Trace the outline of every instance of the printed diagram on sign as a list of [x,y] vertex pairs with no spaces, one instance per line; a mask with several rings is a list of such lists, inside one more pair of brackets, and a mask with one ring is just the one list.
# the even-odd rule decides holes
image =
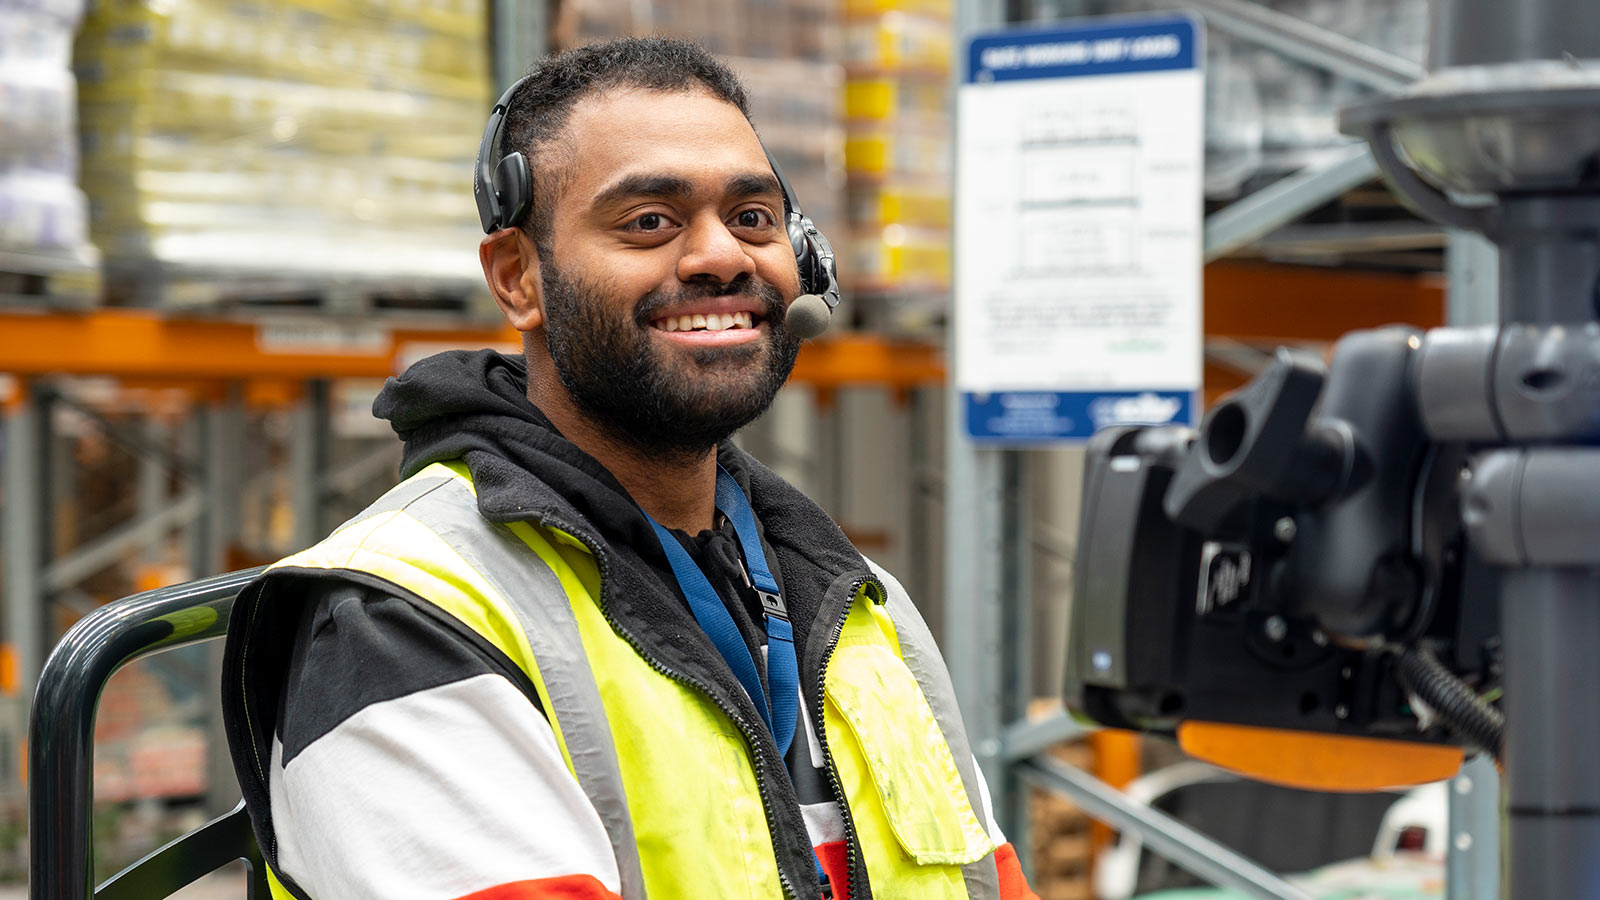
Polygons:
[[958,97],[954,359],[967,433],[976,439],[1013,442],[1087,439],[1100,427],[1194,421],[1201,373],[1201,267],[1204,86],[1197,23],[1187,15],[1084,22],[1060,29],[1006,31],[974,37],[968,48],[969,71]]
[[1138,270],[1140,263],[1140,131],[1135,112],[1124,105],[1103,102],[1093,107],[1045,109],[1021,121],[1018,148],[1017,276],[1021,277],[1099,273],[1110,274]]

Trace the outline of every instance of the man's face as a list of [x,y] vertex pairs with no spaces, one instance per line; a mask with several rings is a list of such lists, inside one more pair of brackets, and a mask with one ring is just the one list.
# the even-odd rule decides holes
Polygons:
[[797,266],[783,225],[783,196],[754,132],[737,108],[707,94],[621,90],[586,99],[574,108],[563,148],[567,170],[541,267],[547,343],[555,369],[576,404],[619,437],[649,451],[700,452],[755,418],[765,409],[792,369],[800,341],[783,324],[785,306],[799,293]]

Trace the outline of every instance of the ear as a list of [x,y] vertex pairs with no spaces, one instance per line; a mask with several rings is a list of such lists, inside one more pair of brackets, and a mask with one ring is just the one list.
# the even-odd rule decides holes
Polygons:
[[485,236],[480,243],[479,251],[480,261],[487,282],[497,304],[515,329],[522,332],[529,332],[542,326],[544,320],[539,258],[533,243],[520,228],[505,228]]

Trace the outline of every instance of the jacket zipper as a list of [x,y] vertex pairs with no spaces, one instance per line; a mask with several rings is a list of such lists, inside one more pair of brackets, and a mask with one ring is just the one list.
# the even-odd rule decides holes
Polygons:
[[846,852],[846,883],[850,900],[859,900],[863,895],[859,881],[860,869],[859,840],[838,772],[829,748],[825,724],[824,702],[826,673],[832,656],[842,635],[842,629],[857,596],[864,584],[874,579],[863,577],[852,582],[848,591],[848,598],[841,612],[831,626],[821,659],[811,713],[831,788],[838,801],[845,834]]
[[[800,895],[782,865],[780,849],[775,840],[781,828],[773,811],[775,804],[769,793],[768,782],[770,777],[763,754],[757,750],[758,739],[750,725],[740,712],[718,701],[711,686],[667,666],[654,657],[632,633],[614,618],[607,599],[609,584],[608,572],[609,564],[599,545],[588,534],[556,517],[548,517],[543,520],[545,524],[571,535],[584,544],[596,561],[601,581],[600,609],[607,623],[658,673],[693,688],[702,694],[729,717],[739,729],[749,747],[756,770],[758,791],[770,832],[774,837],[773,850],[779,880],[785,896],[791,900],[801,900]],[[809,849],[809,836],[806,842]]]

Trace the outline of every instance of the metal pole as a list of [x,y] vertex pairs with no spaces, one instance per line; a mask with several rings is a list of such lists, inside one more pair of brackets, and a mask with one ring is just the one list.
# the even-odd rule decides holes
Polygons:
[[[1002,573],[1015,556],[1005,545],[1007,516],[1015,513],[1005,507],[1004,450],[981,449],[966,435],[963,396],[952,378],[946,392],[945,504],[945,576],[943,650],[972,747],[990,792],[997,822],[1009,822],[1007,768],[1002,752],[1005,701],[1003,687],[1006,648],[1001,645],[1005,604],[1015,599],[1006,596]],[[998,0],[957,0],[954,12],[954,35],[958,59],[952,88],[961,81],[962,52],[969,37],[981,29],[996,27],[1004,22],[1004,4]],[[1016,848],[1028,845],[1028,838],[1019,825],[1006,835]],[[960,321],[952,324],[952,341],[957,340]]]
[[1592,688],[1600,679],[1600,569],[1533,567],[1507,570],[1503,577],[1503,637],[1506,661],[1507,777],[1511,879],[1508,897],[1519,900],[1571,900],[1600,896],[1600,784],[1592,754],[1600,739],[1600,694]]
[[[204,456],[205,494],[208,511],[206,518],[206,558],[196,561],[196,575],[213,576],[228,568],[228,552],[237,542],[241,520],[240,487],[244,481],[243,461],[244,417],[241,384],[229,384],[223,404],[207,409],[205,414],[208,424]],[[221,642],[212,642],[199,650],[205,655],[206,685],[212,700],[205,708],[207,786],[206,807],[209,815],[221,815],[236,805],[241,794],[228,749],[226,732],[220,703],[216,701],[215,686],[222,683],[224,647]]]
[[523,75],[529,66],[548,52],[548,25],[547,12],[554,4],[524,0],[494,0],[491,12],[493,25],[493,67],[497,86],[494,93],[498,95]]
[[1118,828],[1137,832],[1150,850],[1214,884],[1242,893],[1253,900],[1313,900],[1312,896],[1256,863],[1177,820],[1146,805],[1129,800],[1122,792],[1084,772],[1045,756],[1040,756],[1019,764],[1018,769],[1023,778],[1043,788],[1069,797],[1089,814]]
[[933,599],[941,595],[936,589],[940,579],[931,569],[930,562],[938,559],[934,531],[927,520],[935,504],[931,501],[934,494],[929,482],[932,463],[929,445],[934,438],[930,424],[930,391],[912,388],[909,392],[907,423],[910,439],[907,445],[907,470],[910,474],[910,488],[907,499],[907,541],[908,555],[907,574],[912,580],[906,584],[913,597],[917,598],[925,619],[934,635],[942,637],[944,632],[942,618],[943,610]]
[[[1600,568],[1531,566],[1503,571],[1501,594],[1507,724],[1507,777],[1510,855],[1510,897],[1516,900],[1555,900],[1600,896],[1600,775],[1592,762],[1600,736],[1600,672]],[[1600,271],[1600,197],[1531,195],[1501,197],[1500,316],[1502,324],[1579,324],[1597,319],[1594,290]]]
[[[945,596],[943,649],[971,744],[992,796],[997,820],[1003,820],[1005,772],[1001,738],[1004,723],[1000,672],[1005,653],[1001,643],[1002,596],[1001,569],[1009,558],[1004,545],[1004,506],[1001,488],[1004,450],[978,450],[965,434],[959,393],[952,388],[947,424],[945,505]],[[1008,834],[1008,838],[1020,845],[1023,835]]]
[[322,481],[327,459],[327,443],[329,388],[327,381],[313,380],[306,383],[304,395],[292,415],[289,443],[290,494],[294,520],[294,549],[298,551],[314,544],[325,536]]
[[48,544],[45,528],[48,499],[43,468],[47,427],[45,402],[38,392],[25,383],[19,387],[17,398],[5,409],[3,460],[3,531],[0,535],[0,550],[4,559],[5,639],[16,659],[16,689],[22,698],[32,698],[42,658],[45,639],[43,617],[46,600],[43,577]]
[[[167,505],[169,489],[169,473],[165,460],[152,453],[140,453],[139,458],[139,479],[137,483],[137,521],[152,521],[162,514]],[[148,533],[141,555],[142,561],[149,564],[162,562],[162,546],[168,536],[167,529]],[[158,418],[150,417],[143,424],[143,438],[148,444],[160,447],[166,446],[168,426]]]
[[[1449,826],[1446,867],[1446,900],[1499,900],[1501,888],[1501,842],[1500,777],[1493,761],[1484,756],[1467,763],[1459,774],[1451,780],[1448,796]],[[1498,250],[1488,239],[1467,231],[1451,231],[1447,255],[1448,297],[1448,323],[1455,327],[1488,324],[1497,320]]]
[[1318,26],[1297,17],[1273,10],[1265,4],[1248,0],[1190,0],[1189,5],[1198,9],[1212,27],[1271,49],[1287,57],[1325,70],[1385,93],[1402,90],[1423,75],[1423,67],[1411,61]]
[[1362,144],[1345,149],[1335,161],[1297,172],[1230,204],[1206,217],[1203,241],[1203,255],[1207,262],[1217,260],[1261,238],[1377,176],[1377,168],[1369,149]]
[[1500,778],[1493,761],[1486,756],[1479,756],[1466,764],[1451,781],[1448,797],[1449,839],[1446,864],[1446,900],[1499,900],[1502,888]]

